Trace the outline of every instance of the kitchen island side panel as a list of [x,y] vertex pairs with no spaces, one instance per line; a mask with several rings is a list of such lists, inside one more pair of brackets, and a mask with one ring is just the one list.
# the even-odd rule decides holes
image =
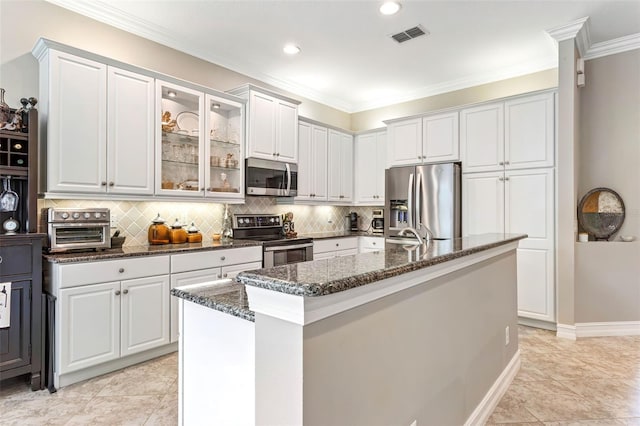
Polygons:
[[[348,424],[384,425],[393,424],[445,424],[464,424],[517,352],[516,256],[513,251],[434,280],[311,324],[304,327],[303,416],[305,425]],[[510,343],[505,346],[505,329],[509,326]]]

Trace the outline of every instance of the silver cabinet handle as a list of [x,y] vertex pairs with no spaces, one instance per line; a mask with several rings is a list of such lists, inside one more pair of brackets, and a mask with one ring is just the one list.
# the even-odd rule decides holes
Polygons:
[[226,260],[226,257],[225,256],[221,256],[220,260],[222,261]]
[[0,258],[0,263],[2,263],[2,259],[3,260],[1,255]]
[[121,294],[120,290],[116,290],[115,293],[116,297],[117,296]]
[[126,290],[123,290],[123,294],[128,294],[129,290],[128,289],[124,289]]
[[110,187],[113,187],[114,186],[114,182],[112,181],[110,181],[109,184]]
[[125,271],[125,269],[123,268],[121,268],[117,271],[120,273],[124,273]]

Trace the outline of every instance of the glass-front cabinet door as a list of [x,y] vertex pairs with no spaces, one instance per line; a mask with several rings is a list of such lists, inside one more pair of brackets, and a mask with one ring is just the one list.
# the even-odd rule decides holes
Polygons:
[[158,117],[157,134],[156,140],[162,142],[157,145],[156,156],[157,160],[156,171],[156,194],[176,196],[202,197],[205,189],[203,158],[205,154],[205,148],[204,139],[205,125],[202,119],[204,110],[204,93],[170,83],[156,80],[156,97],[158,101],[158,108],[156,113]]
[[207,124],[208,143],[206,153],[208,160],[205,165],[205,178],[206,195],[218,198],[242,198],[244,191],[243,137],[244,121],[244,105],[239,102],[207,94],[205,105]]

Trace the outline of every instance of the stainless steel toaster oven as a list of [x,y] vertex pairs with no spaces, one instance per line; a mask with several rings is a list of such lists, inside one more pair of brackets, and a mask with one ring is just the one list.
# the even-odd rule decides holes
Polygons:
[[107,249],[111,247],[110,230],[110,211],[106,208],[50,208],[42,210],[42,220],[48,233],[48,251],[55,252]]

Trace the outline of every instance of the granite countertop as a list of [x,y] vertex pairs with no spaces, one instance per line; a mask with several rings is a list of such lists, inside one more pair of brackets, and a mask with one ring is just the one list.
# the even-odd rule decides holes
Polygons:
[[311,233],[298,235],[298,238],[311,238],[315,240],[325,239],[340,238],[354,237],[365,236],[385,238],[383,234],[374,234],[368,231],[358,231],[354,232],[350,231],[337,231],[333,232]]
[[174,254],[188,252],[205,251],[255,246],[260,246],[262,242],[250,240],[233,239],[228,241],[224,241],[180,244],[131,246],[126,246],[116,249],[110,249],[92,252],[62,253],[43,254],[43,258],[52,263],[69,263],[108,260],[119,258],[145,256],[151,255]]
[[249,309],[245,285],[229,280],[221,280],[208,283],[174,288],[170,293],[175,296],[210,308],[225,313],[250,321],[255,321],[255,317],[254,312]]
[[526,238],[524,234],[486,234],[478,236],[468,237],[453,240],[433,241],[427,246],[420,246],[422,251],[416,250],[408,251],[402,245],[386,243],[384,251],[319,260],[245,272],[241,272],[236,278],[241,283],[284,293],[301,296],[322,296],[346,290],[466,256]]

